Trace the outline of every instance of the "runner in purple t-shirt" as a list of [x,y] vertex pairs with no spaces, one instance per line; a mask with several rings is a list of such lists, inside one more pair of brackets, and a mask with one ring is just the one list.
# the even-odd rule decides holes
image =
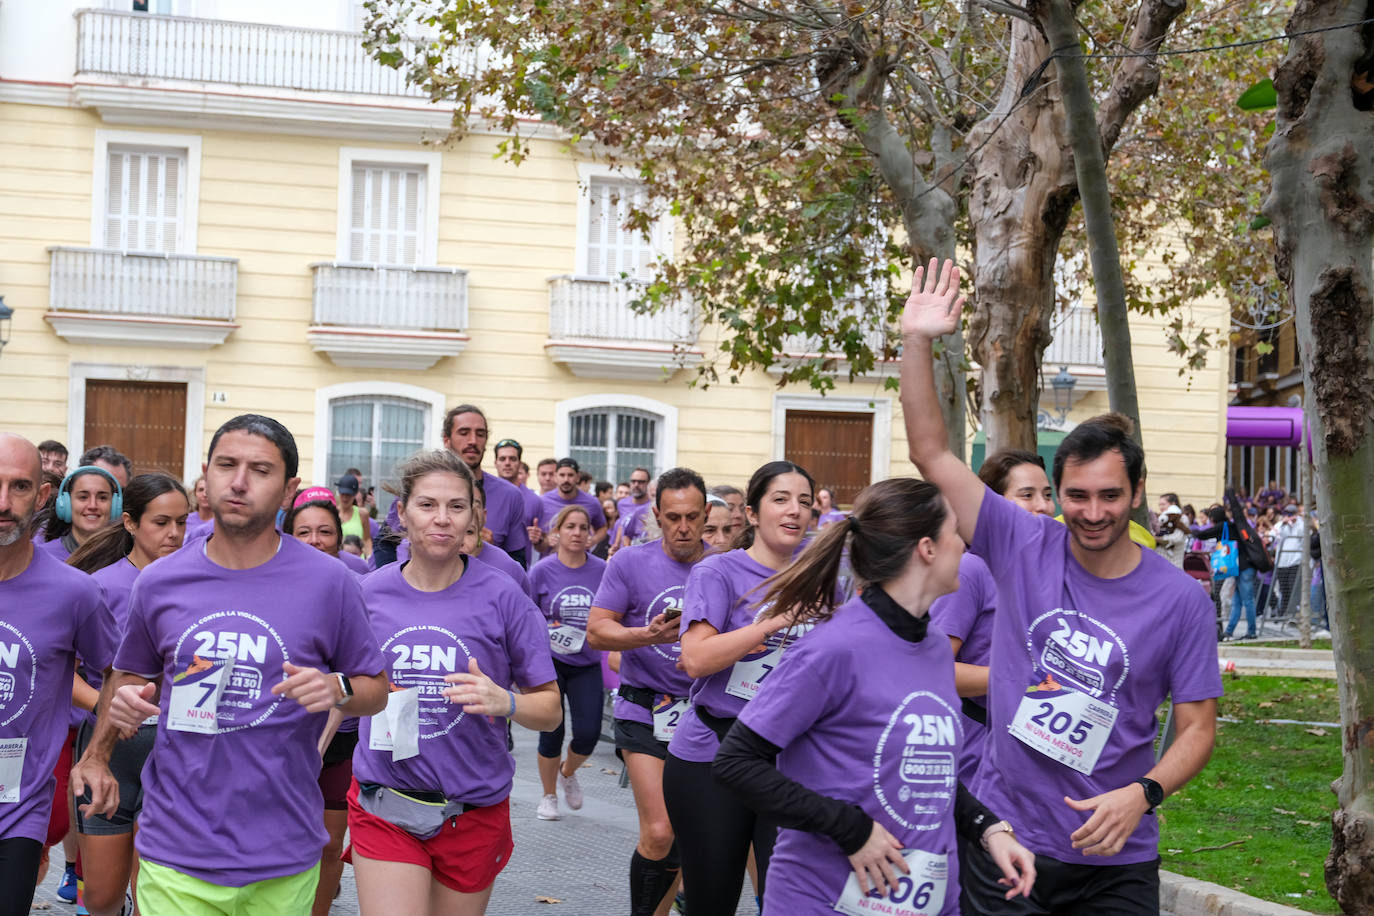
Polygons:
[[69,472],[52,496],[52,504],[42,513],[42,540],[37,543],[39,547],[62,561],[103,528],[120,518],[121,483],[111,471],[98,466],[86,465]]
[[574,458],[563,458],[558,461],[555,474],[556,487],[542,496],[542,511],[540,517],[542,531],[538,534],[535,546],[540,547],[546,554],[549,550],[548,537],[553,520],[563,508],[572,505],[580,505],[586,508],[593,527],[590,545],[594,546],[607,536],[607,522],[602,508],[594,496],[579,489],[577,485],[580,473],[580,466]]
[[460,553],[464,535],[471,523],[475,489],[469,469],[451,451],[435,450],[416,454],[398,467],[400,514],[411,540],[411,560],[386,566],[363,581],[372,629],[384,655],[391,689],[385,711],[362,720],[354,763],[355,780],[349,794],[350,860],[354,863],[362,916],[398,913],[483,913],[495,878],[508,862],[512,847],[509,800],[515,765],[507,745],[507,720],[535,729],[551,728],[558,718],[558,694],[543,617],[509,577]]
[[650,490],[651,473],[647,468],[637,467],[632,470],[628,481],[630,493],[617,501],[617,510],[619,514],[613,549],[633,544],[643,533],[642,517],[649,512],[653,502]]
[[[188,497],[180,482],[163,472],[135,476],[123,492],[123,524],[102,528],[69,558],[68,564],[90,574],[100,588],[111,617],[116,638],[124,631],[132,587],[142,569],[182,548],[190,509]],[[119,784],[120,809],[110,817],[82,814],[81,804],[90,802],[88,794],[80,798],[75,813],[84,879],[82,902],[92,913],[120,912],[135,863],[134,831],[143,801],[142,772],[156,737],[156,724],[144,724],[135,737],[116,745],[109,767]],[[94,733],[95,717],[93,713],[83,717],[76,739],[74,760],[80,761]],[[83,664],[89,683],[82,681],[72,695],[89,692],[92,701],[103,681],[103,671]]]
[[[965,740],[960,765],[960,778],[970,786],[984,754],[987,734],[987,691],[994,611],[996,607],[996,584],[985,563],[973,553],[966,553],[960,567],[960,589],[939,599],[930,608],[930,617],[950,639],[955,655],[956,685],[961,696]],[[1042,459],[1035,453],[1012,449],[1004,449],[987,456],[978,473],[981,480],[994,491],[1034,514],[1054,516],[1054,501]]]
[[602,652],[586,644],[588,618],[607,563],[586,553],[592,526],[585,510],[579,506],[565,508],[554,520],[553,529],[559,533],[557,552],[538,562],[529,573],[534,599],[549,624],[549,642],[560,691],[567,700],[573,735],[565,759],[563,755],[564,728],[561,705],[559,727],[540,734],[537,759],[543,794],[535,815],[542,820],[559,820],[557,788],[561,787],[570,810],[580,810],[584,798],[576,772],[595,749],[600,734],[602,709],[604,704],[601,666]]
[[[873,485],[858,495],[852,520],[823,532],[797,562],[774,579],[763,600],[772,615],[815,628],[786,653],[725,738],[714,762],[714,774],[755,810],[782,825],[769,869],[763,912],[958,916],[959,893],[956,833],[986,843],[1011,888],[1007,898],[1027,893],[1034,882],[1034,856],[1017,842],[1007,824],[981,806],[957,778],[956,767],[962,738],[951,658],[942,633],[925,614],[933,599],[956,588],[963,545],[952,514],[932,484],[898,477]],[[857,576],[868,584],[861,596],[835,608],[840,565],[847,549]]]
[[[1065,524],[1024,513],[989,490],[949,449],[933,378],[932,341],[958,328],[961,310],[957,267],[932,260],[928,269],[918,268],[903,319],[902,403],[911,456],[924,477],[939,485],[958,518],[960,533],[992,571],[998,586],[989,689],[989,752],[978,774],[975,792],[1021,828],[1026,845],[1037,853],[1037,884],[1025,913],[1102,907],[1121,914],[1158,912],[1158,804],[1197,774],[1209,758],[1215,738],[1216,697],[1222,693],[1217,664],[1214,609],[1188,576],[1129,539],[1130,510],[1143,499],[1143,453],[1126,419],[1113,414],[1080,423],[1059,445],[1052,469]],[[961,861],[966,912],[1006,912],[996,891],[996,870],[983,852],[969,847]],[[1155,710],[1170,696],[1178,735],[1161,759],[1154,761]]]
[[118,734],[131,735],[151,716],[159,716],[156,744],[144,772],[145,802],[136,844],[140,856],[139,897],[147,913],[200,911],[235,887],[240,906],[288,914],[307,914],[316,892],[319,854],[327,839],[317,778],[320,766],[318,742],[331,709],[366,716],[384,708],[386,689],[382,660],[370,630],[357,579],[341,563],[274,529],[277,510],[297,486],[298,453],[292,435],[274,419],[248,414],[229,420],[212,437],[206,468],[207,490],[215,515],[214,534],[152,564],[140,573],[130,597],[128,619],[111,678],[102,687],[101,712],[91,746],[73,778],[73,790],[92,789],[90,812],[108,815],[118,807],[118,789],[107,767]]
[[722,736],[799,634],[784,617],[770,617],[759,605],[762,582],[790,563],[809,526],[815,483],[804,469],[788,461],[773,461],[755,471],[746,489],[745,506],[749,527],[737,537],[735,550],[705,558],[693,571],[687,589],[681,622],[682,666],[692,679],[691,704],[670,744],[664,771],[664,797],[681,853],[687,911],[704,915],[735,912],[752,842],[757,870],[756,894],[763,894],[777,823],[740,806],[737,798],[715,782],[710,769]]
[[94,669],[104,670],[111,662],[114,640],[112,622],[94,581],[34,546],[28,529],[37,511],[49,496],[50,486],[43,482],[39,450],[25,438],[0,432],[0,721],[0,883],[4,890],[0,913],[17,916],[29,913],[49,825],[57,781],[53,772],[68,736],[68,718],[76,660],[81,656]]
[[649,916],[671,905],[680,862],[663,799],[663,766],[669,740],[686,706],[691,680],[679,667],[678,619],[682,611],[683,587],[691,570],[706,549],[701,537],[705,519],[706,490],[702,477],[689,469],[673,468],[658,478],[653,511],[663,532],[663,538],[620,550],[611,558],[596,595],[588,625],[588,644],[596,649],[620,652],[620,684],[614,706],[616,749],[625,762],[639,817],[639,838],[630,863],[630,916]]
[[444,420],[443,446],[458,455],[470,469],[486,509],[486,528],[490,533],[490,541],[504,550],[522,565],[526,565],[526,552],[530,545],[524,517],[525,504],[519,488],[496,475],[484,473],[481,467],[488,438],[488,425],[484,413],[475,405],[463,404],[449,410]]

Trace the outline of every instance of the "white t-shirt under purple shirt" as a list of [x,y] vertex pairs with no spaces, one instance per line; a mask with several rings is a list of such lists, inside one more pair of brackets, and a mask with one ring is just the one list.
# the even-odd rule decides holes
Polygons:
[[[355,677],[377,675],[384,666],[367,619],[358,578],[334,558],[288,536],[281,536],[280,548],[270,560],[252,569],[230,570],[213,563],[198,541],[142,570],[130,596],[127,626],[114,663],[117,669],[147,677],[161,677],[160,718],[154,750],[143,772],[145,799],[136,846],[142,857],[216,885],[239,887],[258,881],[297,874],[314,865],[327,838],[322,819],[323,801],[317,782],[320,764],[317,742],[328,715],[308,712],[295,701],[269,692],[284,677],[283,662]],[[218,734],[171,730],[167,725],[174,683],[197,659],[233,658],[217,711]]]
[[419,688],[419,755],[393,763],[391,750],[370,750],[373,717],[362,718],[353,762],[355,778],[361,783],[375,783],[403,790],[442,792],[449,799],[480,806],[494,805],[509,795],[516,763],[508,749],[505,719],[468,714],[440,694],[446,674],[467,673],[470,659],[476,658],[481,671],[498,685],[538,686],[555,680],[544,618],[509,577],[470,558],[460,579],[437,593],[421,591],[405,581],[402,564],[388,564],[362,582],[376,640],[380,644],[391,684],[401,689]]
[[[684,588],[693,564],[678,562],[664,552],[662,539],[623,548],[609,560],[593,605],[621,615],[621,624],[628,628],[643,627],[667,609],[682,609]],[[620,681],[623,685],[652,690],[657,694],[686,698],[693,681],[678,666],[681,654],[679,642],[628,649],[621,653]],[[614,701],[614,718],[652,725],[650,710],[617,695]]]
[[[111,661],[114,645],[113,623],[92,578],[36,548],[27,567],[13,578],[0,582],[0,742],[7,768],[18,758],[18,739],[27,738],[18,775],[17,798],[0,801],[0,838],[28,838],[44,843],[55,791],[54,767],[68,734],[73,675],[78,655],[92,669],[103,670]],[[15,792],[15,784],[0,784],[0,793]]]
[[[1052,519],[1027,513],[988,489],[983,500],[971,549],[985,560],[997,583],[989,696],[989,748],[971,790],[985,805],[1013,824],[1023,844],[1036,853],[1077,864],[1108,865],[1148,862],[1157,858],[1158,824],[1155,815],[1145,815],[1121,852],[1112,857],[1086,856],[1072,848],[1070,835],[1091,816],[1068,808],[1062,797],[1084,799],[1131,784],[1153,767],[1157,709],[1168,695],[1178,704],[1218,697],[1223,693],[1217,662],[1214,607],[1193,579],[1153,552],[1141,549],[1139,566],[1125,576],[1107,581],[1087,573],[1071,554],[1069,529]],[[1117,712],[1105,743],[1090,776],[1035,750],[1009,731],[1022,708],[1021,728],[1069,754],[1080,753],[1106,728],[1102,714],[1082,730],[1056,711],[1058,705],[1083,695],[1102,712],[1109,707]]]
[[[776,767],[786,776],[823,795],[859,806],[907,849],[933,854],[946,867],[944,900],[932,899],[922,913],[958,914],[958,860],[953,812],[957,786],[956,769],[962,738],[958,698],[954,688],[952,655],[947,637],[932,623],[921,642],[909,642],[896,635],[858,596],[838,608],[830,620],[817,625],[783,654],[782,661],[739,715],[740,720],[761,737],[781,748]],[[847,857],[830,837],[792,829],[781,829],[769,867],[764,912],[807,914],[829,912],[852,873]]]

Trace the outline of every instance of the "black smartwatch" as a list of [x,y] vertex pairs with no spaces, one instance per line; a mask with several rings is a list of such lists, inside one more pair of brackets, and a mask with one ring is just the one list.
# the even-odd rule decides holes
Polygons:
[[341,691],[341,698],[335,704],[336,707],[341,707],[347,704],[353,698],[353,691],[349,678],[341,672],[334,672],[333,675],[337,680]]
[[1163,802],[1165,795],[1163,790],[1159,783],[1147,777],[1141,777],[1134,781],[1143,787],[1146,801],[1149,806],[1147,813],[1153,813],[1155,808]]

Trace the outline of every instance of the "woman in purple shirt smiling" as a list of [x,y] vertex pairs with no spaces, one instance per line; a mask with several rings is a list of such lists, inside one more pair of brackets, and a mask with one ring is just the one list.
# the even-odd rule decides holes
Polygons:
[[[182,547],[191,506],[181,483],[163,472],[136,476],[123,492],[122,523],[108,526],[89,538],[68,560],[68,564],[93,576],[111,613],[117,635],[122,634],[127,618],[130,593],[142,568]],[[132,739],[118,743],[110,761],[110,770],[119,783],[120,799],[118,811],[108,816],[82,813],[81,805],[90,803],[89,791],[79,799],[76,815],[84,877],[83,904],[92,914],[119,913],[131,878],[136,872],[137,858],[134,847],[134,828],[142,806],[142,771],[156,736],[156,723],[143,725]],[[92,737],[95,721],[94,714],[82,720],[76,739],[76,760],[81,758]],[[93,684],[82,681],[73,691],[85,693],[92,704],[102,681],[101,672],[86,671]]]
[[569,809],[580,810],[584,799],[576,772],[595,749],[600,734],[603,703],[602,652],[586,645],[588,618],[607,563],[586,553],[592,529],[587,511],[578,505],[562,509],[550,529],[558,534],[557,552],[538,562],[529,573],[535,599],[547,622],[549,642],[560,691],[567,698],[573,734],[565,759],[563,755],[564,727],[561,708],[558,728],[540,733],[537,764],[544,793],[536,813],[540,820],[558,820],[557,787],[561,787]]
[[[763,912],[809,914],[834,911],[855,916],[876,912],[907,916],[957,916],[959,907],[957,836],[982,842],[1002,869],[1008,898],[1029,892],[1034,879],[1034,856],[1015,840],[1012,830],[970,796],[956,777],[962,734],[948,642],[926,615],[933,600],[956,589],[963,546],[952,513],[935,486],[899,477],[876,484],[859,495],[852,519],[824,530],[794,565],[771,579],[763,600],[774,620],[816,625],[783,659],[726,736],[715,759],[714,774],[763,817],[781,825],[768,876]],[[868,584],[861,595],[835,608],[835,585],[846,546],[857,576]]]
[[664,772],[664,797],[680,850],[687,911],[696,916],[734,916],[752,843],[757,868],[756,891],[762,896],[777,823],[741,806],[738,799],[716,783],[710,769],[721,739],[799,632],[787,620],[759,609],[759,585],[790,562],[809,526],[815,481],[802,467],[786,461],[773,461],[756,470],[747,488],[745,501],[748,526],[736,539],[734,550],[707,557],[694,567],[687,581],[681,625],[682,667],[694,680],[690,693],[691,702],[670,742]]

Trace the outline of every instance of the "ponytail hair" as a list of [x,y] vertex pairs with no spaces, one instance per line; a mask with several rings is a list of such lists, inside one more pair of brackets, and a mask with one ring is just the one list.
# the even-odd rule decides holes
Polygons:
[[939,490],[931,483],[910,478],[891,478],[865,488],[856,499],[850,520],[827,526],[791,565],[768,579],[760,588],[767,589],[759,605],[772,604],[771,615],[787,615],[798,623],[825,620],[833,615],[837,582],[846,546],[856,578],[867,584],[880,584],[898,577],[910,561],[912,550],[925,538],[937,539],[948,512]]
[[[770,485],[777,477],[790,473],[799,474],[805,478],[814,498],[815,482],[811,474],[802,467],[792,462],[783,459],[769,462],[757,469],[751,477],[745,492],[745,506],[752,509],[757,513]],[[746,515],[746,520],[730,545],[730,549],[746,549],[753,544],[755,536],[755,527],[749,523]]]
[[178,479],[164,473],[156,472],[135,476],[123,490],[123,517],[97,531],[66,560],[68,564],[89,574],[109,566],[129,555],[134,545],[134,538],[124,525],[124,517],[131,520],[138,525],[149,506],[156,498],[171,492],[179,493],[188,500],[188,511],[194,511],[191,498]]

